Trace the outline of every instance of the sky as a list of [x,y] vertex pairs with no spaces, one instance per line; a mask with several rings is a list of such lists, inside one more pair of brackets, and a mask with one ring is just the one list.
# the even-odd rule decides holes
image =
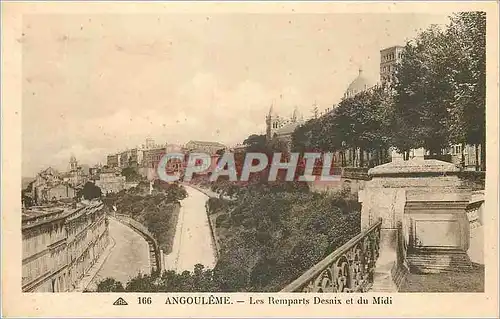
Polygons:
[[49,166],[62,170],[67,170],[70,156],[74,154],[81,164],[105,163],[108,154],[143,144],[147,136],[159,143],[183,144],[191,140],[217,141],[230,146],[240,143],[251,134],[265,133],[265,118],[273,102],[275,111],[282,115],[291,115],[295,107],[308,119],[315,102],[321,110],[338,103],[350,82],[357,76],[359,67],[363,69],[363,74],[375,84],[378,80],[380,49],[395,45],[402,45],[432,24],[448,23],[447,15],[407,14],[211,14],[125,15],[30,15],[23,18],[22,65],[23,82],[22,123],[22,176],[33,176],[39,171]]

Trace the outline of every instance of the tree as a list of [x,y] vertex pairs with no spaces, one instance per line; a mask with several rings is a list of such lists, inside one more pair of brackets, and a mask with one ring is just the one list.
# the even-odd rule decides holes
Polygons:
[[447,67],[448,79],[454,92],[454,98],[451,103],[450,110],[452,117],[450,128],[452,142],[459,144],[467,143],[476,146],[476,163],[479,163],[477,147],[481,144],[482,169],[485,170],[485,150],[486,132],[485,127],[486,121],[485,117],[486,87],[486,12],[462,12],[453,15],[447,33],[447,54],[449,58]]
[[449,102],[453,96],[447,77],[446,62],[447,58],[444,49],[446,38],[445,32],[437,27],[433,26],[419,34],[415,40],[408,43],[403,50],[403,56],[401,64],[397,68],[397,77],[395,83],[395,115],[397,119],[395,123],[394,145],[402,152],[407,151],[412,148],[424,147],[434,153],[440,153],[441,149],[449,145],[449,129],[450,115],[448,111]]
[[32,197],[33,187],[34,181],[33,181],[29,183],[26,188],[22,190],[22,195],[21,193],[22,201],[22,202],[25,207],[29,207],[33,206],[34,202],[34,200]]
[[121,292],[125,291],[125,290],[122,283],[112,278],[108,277],[97,284],[97,292]]
[[267,144],[267,140],[266,135],[262,135],[252,134],[254,135],[250,135],[247,139],[245,139],[243,143],[246,147],[246,152],[266,152],[268,149]]
[[297,129],[292,135],[293,151],[306,152],[316,151],[327,152],[339,151],[344,165],[345,159],[344,152],[350,148],[355,155],[356,150],[360,149],[360,164],[363,165],[363,151],[376,152],[379,164],[381,160],[381,152],[389,146],[391,132],[389,128],[393,121],[394,112],[391,106],[392,100],[388,92],[381,88],[376,88],[369,91],[362,92],[352,97],[342,100],[337,108],[333,111],[320,118],[310,120],[303,126]]
[[395,110],[393,144],[401,151],[406,151],[412,148],[424,147],[434,153],[438,153],[450,144],[470,144],[481,145],[482,159],[485,158],[485,70],[486,16],[484,12],[461,12],[450,17],[451,23],[443,30],[434,26],[419,34],[415,40],[408,43],[404,48],[402,62],[397,68],[395,79]]
[[126,285],[126,291],[141,292],[154,292],[158,291],[156,286],[155,284],[155,280],[156,278],[152,275],[146,275],[140,274],[136,277],[131,279]]
[[313,116],[314,119],[318,119],[319,115],[319,109],[317,105],[316,106],[316,102],[313,106],[312,112]]
[[126,181],[129,182],[137,182],[141,181],[142,177],[136,170],[135,168],[131,167],[127,167],[123,169],[122,168],[121,175],[126,177]]
[[91,182],[87,182],[84,186],[79,196],[83,196],[84,199],[89,200],[95,199],[97,198],[101,198],[102,193],[100,188],[93,183]]
[[288,153],[288,145],[284,140],[277,137],[274,137],[269,141],[268,146],[269,152],[272,153],[278,152],[283,154]]

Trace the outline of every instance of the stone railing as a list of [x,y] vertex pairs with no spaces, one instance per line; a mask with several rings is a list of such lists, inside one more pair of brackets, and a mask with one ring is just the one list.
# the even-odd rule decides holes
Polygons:
[[380,236],[380,232],[382,220],[380,218],[378,221],[343,245],[283,289],[281,292],[320,292],[324,293],[335,292],[364,292],[368,291],[373,283],[373,273],[379,253]]
[[472,261],[479,264],[484,264],[484,212],[485,208],[484,195],[484,190],[480,190],[472,193],[472,197],[469,203],[466,208],[466,213],[468,221],[470,226],[469,231],[469,240],[468,254],[471,260]]
[[399,290],[405,281],[407,276],[409,273],[409,268],[407,260],[407,256],[409,237],[408,233],[406,231],[407,227],[404,227],[402,222],[397,222],[397,248],[396,250],[397,258],[391,270],[391,274],[393,282],[398,290]]
[[234,201],[235,199],[236,198],[232,198],[226,195],[223,195],[217,192],[212,191],[212,190],[202,186],[190,183],[184,182],[183,185],[186,186],[191,187],[201,192],[207,196],[211,198],[218,198],[230,201]]
[[483,225],[483,220],[484,198],[484,190],[482,190],[473,192],[471,200],[466,208],[466,212],[468,219],[470,223],[471,229],[477,228]]
[[342,178],[353,179],[365,180],[369,180],[370,178],[368,174],[368,168],[362,167],[342,167],[341,170],[341,174]]

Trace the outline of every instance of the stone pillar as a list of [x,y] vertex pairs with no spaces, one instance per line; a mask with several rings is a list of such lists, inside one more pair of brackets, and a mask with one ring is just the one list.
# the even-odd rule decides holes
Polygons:
[[390,148],[391,157],[391,161],[394,162],[401,161],[405,160],[403,158],[403,154],[399,153],[396,149],[392,148]]
[[372,168],[368,173],[372,178],[366,185],[359,197],[362,204],[361,224],[363,229],[379,218],[383,218],[381,238],[381,254],[388,253],[391,258],[395,257],[397,245],[397,231],[398,223],[402,223],[403,237],[407,243],[408,252],[424,253],[434,251],[450,251],[466,252],[469,245],[469,225],[465,211],[467,205],[471,197],[471,191],[464,186],[458,175],[459,169],[453,164],[436,160],[425,160],[421,155],[407,161],[396,161]]

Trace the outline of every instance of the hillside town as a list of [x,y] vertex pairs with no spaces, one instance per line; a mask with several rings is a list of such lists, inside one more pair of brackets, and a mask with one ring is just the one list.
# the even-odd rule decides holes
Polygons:
[[[215,161],[221,156],[220,151],[241,152],[245,149],[244,141],[236,145],[228,146],[216,141],[190,141],[183,145],[165,143],[157,144],[154,139],[148,137],[142,145],[133,147],[107,155],[107,162],[103,164],[79,164],[74,154],[69,160],[67,172],[58,172],[53,168],[49,167],[37,174],[36,178],[30,186],[30,192],[23,193],[23,203],[40,204],[56,200],[70,200],[75,198],[85,183],[89,182],[93,183],[100,188],[103,194],[114,193],[136,186],[139,180],[143,178],[150,180],[155,176],[160,161],[164,154],[180,152],[186,154],[197,152],[203,152],[211,155]],[[372,83],[363,74],[362,67],[344,93],[344,99],[355,96],[361,93],[389,87],[391,79],[395,77],[396,67],[401,62],[403,45],[380,49],[380,82]],[[475,147],[469,144],[452,144],[447,147],[443,148],[439,154],[433,154],[423,148],[409,150],[406,155],[408,159],[416,157],[441,159],[454,164],[466,171],[476,171],[483,161],[481,150],[481,146]],[[279,99],[271,103],[268,114],[264,116],[266,127],[265,137],[267,141],[276,140],[283,142],[289,152],[292,148],[292,135],[297,129],[305,124],[304,114],[300,114],[297,107],[293,107],[293,113],[289,116],[277,114],[274,109],[276,104],[281,103]],[[340,151],[335,152],[333,166],[338,167],[369,168],[374,166],[372,160],[376,155],[372,152],[357,148],[344,153]],[[316,104],[312,104],[312,111],[307,120],[323,118],[334,111],[339,102],[337,102],[321,111]],[[402,159],[405,155],[392,148],[387,148],[385,158],[379,165],[394,159]],[[166,170],[170,173],[182,172],[187,164],[174,161],[168,161]],[[258,132],[248,132],[250,136]],[[365,159],[364,163],[359,162],[361,158]]]
[[[339,99],[320,106],[312,96],[310,105],[289,102],[282,94],[269,101],[261,123],[267,129],[244,132],[247,138],[234,144],[216,140],[189,140],[183,144],[157,142],[173,140],[170,136],[144,136],[144,144],[107,150],[106,163],[81,163],[75,153],[69,158],[66,172],[48,167],[37,173],[22,189],[23,291],[67,292],[72,291],[113,292],[120,291],[141,292],[148,287],[156,291],[309,292],[365,292],[484,291],[484,263],[482,235],[486,165],[485,133],[484,64],[472,63],[469,52],[464,52],[462,72],[470,77],[426,71],[456,68],[454,59],[430,59],[435,46],[446,48],[460,45],[461,38],[450,31],[444,45],[431,27],[411,42],[381,48],[369,54],[379,57],[376,61],[365,59]],[[184,174],[190,153],[206,153],[215,165],[229,152],[235,159],[239,175],[244,155],[258,151],[269,158],[277,152],[287,159],[291,153],[303,154],[312,152],[333,154],[330,170],[340,177],[340,181],[325,182],[318,179],[302,182],[291,182],[280,177],[277,182],[267,180],[269,170],[256,173],[245,183],[232,183],[227,179],[209,180],[209,173],[199,173],[190,181],[165,182],[156,174],[166,153],[181,153],[185,159],[167,161],[165,171],[169,174]],[[484,16],[480,13],[455,14],[448,28],[461,28],[484,36]],[[484,61],[484,45],[467,42],[470,47]],[[364,69],[379,68],[378,81],[371,81]]]

